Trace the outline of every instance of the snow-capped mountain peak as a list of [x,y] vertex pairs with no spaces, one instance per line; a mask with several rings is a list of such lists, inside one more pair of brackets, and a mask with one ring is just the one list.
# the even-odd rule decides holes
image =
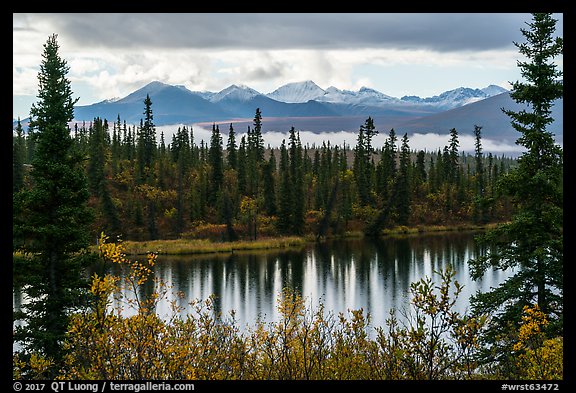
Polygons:
[[491,85],[488,86],[482,89],[481,90],[486,94],[489,96],[493,96],[506,92],[508,92],[508,90],[499,86],[491,84]]
[[449,109],[461,106],[482,100],[487,98],[507,91],[507,90],[495,85],[491,85],[483,89],[477,89],[462,87],[446,91],[436,96],[421,98],[417,96],[405,96],[401,98],[402,101],[421,104],[427,104],[443,108],[444,109]]
[[261,95],[259,92],[247,86],[243,85],[238,85],[234,84],[209,97],[210,101],[214,102],[218,102],[224,99],[233,99],[242,101],[246,101],[256,96]]
[[300,82],[294,82],[286,84],[266,95],[268,97],[277,101],[289,103],[304,103],[318,98],[325,94],[325,91],[317,85],[311,80]]
[[395,101],[399,101],[398,99],[382,93],[374,89],[362,86],[358,91],[346,90],[341,90],[332,86],[325,90],[325,94],[317,99],[319,101],[334,103],[341,103],[357,105],[376,105],[376,106],[385,102]]
[[374,89],[363,86],[358,91],[359,95],[367,97],[371,97],[375,98],[379,100],[397,100],[396,98],[392,97]]
[[325,94],[317,99],[318,101],[334,103],[352,103],[357,95],[357,93],[349,90],[342,90],[337,88],[333,86],[331,86],[325,90]]
[[113,97],[111,98],[105,99],[99,102],[100,103],[113,103],[120,100],[122,98],[120,97]]

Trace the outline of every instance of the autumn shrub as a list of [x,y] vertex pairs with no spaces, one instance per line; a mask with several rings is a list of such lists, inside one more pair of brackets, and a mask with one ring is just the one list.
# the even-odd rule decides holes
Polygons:
[[548,320],[545,314],[540,310],[539,306],[536,304],[532,306],[524,306],[523,310],[522,321],[518,331],[517,341],[512,348],[516,351],[517,366],[520,373],[520,378],[534,380],[554,380],[563,379],[563,337],[549,338],[546,337],[545,330],[548,324]]
[[[59,377],[63,379],[157,380],[170,379],[271,379],[275,380],[382,379],[459,379],[478,378],[475,357],[484,320],[471,318],[454,311],[454,305],[461,288],[453,279],[454,271],[450,269],[440,272],[442,283],[435,286],[428,277],[411,285],[411,309],[401,310],[401,316],[392,310],[385,326],[373,328],[370,323],[370,314],[361,309],[336,314],[326,311],[322,303],[313,309],[296,290],[284,288],[277,305],[280,318],[274,322],[256,321],[241,331],[233,313],[223,316],[214,310],[214,298],[191,301],[193,311],[182,317],[180,302],[185,301],[180,293],[172,302],[172,314],[162,319],[154,311],[158,301],[166,296],[171,289],[159,281],[154,282],[154,291],[144,294],[139,290],[151,280],[156,256],[150,253],[143,262],[128,260],[122,243],[108,243],[108,238],[102,235],[99,250],[102,258],[111,263],[120,263],[131,270],[124,279],[110,275],[92,277],[90,308],[72,316],[64,348],[66,355]],[[28,363],[15,357],[13,364],[13,378],[42,377],[42,367],[50,361],[37,356]],[[132,314],[124,314],[125,308],[132,308]],[[121,294],[127,291],[134,293],[130,297]]]
[[273,216],[259,215],[257,219],[258,221],[258,237],[275,237],[280,235],[277,229],[277,217]]
[[213,241],[222,241],[226,232],[226,224],[197,223],[190,231],[186,233],[183,237],[191,239],[207,239]]
[[352,213],[353,217],[357,218],[365,222],[369,222],[378,216],[379,211],[375,207],[357,204],[355,202],[352,206]]
[[486,322],[486,317],[473,318],[455,311],[454,306],[463,287],[454,279],[455,271],[450,267],[438,273],[442,283],[435,285],[430,277],[426,277],[410,285],[411,301],[412,310],[403,312],[404,319],[400,324],[393,311],[387,322],[388,328],[387,336],[382,329],[378,329],[378,338],[387,359],[391,360],[390,378],[426,380],[449,379],[466,379],[476,377],[478,365],[476,353],[479,348],[479,337]]
[[27,379],[36,380],[49,379],[50,377],[51,369],[55,363],[52,360],[38,353],[33,353],[26,355],[15,353],[13,356],[13,379],[16,380]]

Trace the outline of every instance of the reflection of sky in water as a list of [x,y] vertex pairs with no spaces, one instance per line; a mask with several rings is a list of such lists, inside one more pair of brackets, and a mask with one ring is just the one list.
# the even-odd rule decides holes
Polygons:
[[[306,299],[306,303],[314,312],[321,301],[325,307],[325,314],[332,312],[336,318],[339,313],[362,308],[371,315],[372,326],[384,326],[390,309],[402,310],[408,307],[410,299],[409,293],[410,283],[415,282],[426,276],[432,276],[434,283],[440,283],[440,277],[432,272],[445,268],[450,264],[456,269],[455,280],[464,285],[456,306],[457,311],[465,312],[469,305],[468,298],[479,290],[483,292],[497,286],[513,273],[495,270],[487,272],[481,280],[475,282],[470,279],[468,260],[476,257],[478,252],[473,240],[473,235],[464,233],[450,233],[400,239],[362,240],[355,239],[310,246],[301,251],[242,253],[209,257],[203,256],[160,256],[155,269],[156,277],[172,287],[158,305],[156,312],[165,319],[172,315],[170,301],[174,300],[184,308],[184,313],[192,312],[188,303],[194,299],[203,300],[215,294],[214,309],[228,317],[230,310],[235,310],[239,327],[252,326],[258,317],[267,322],[276,321],[279,317],[277,306],[282,288],[287,286],[298,290]],[[13,292],[13,309],[17,308],[26,300],[16,287]],[[153,285],[138,290],[141,297],[152,292]],[[124,307],[124,315],[134,315],[136,310]],[[126,289],[122,295],[134,299],[134,293]],[[119,275],[124,273],[115,265],[112,273]],[[185,296],[181,300],[175,295],[180,290]],[[125,305],[115,299],[111,305],[120,306]]]
[[[268,322],[276,320],[279,316],[276,307],[282,288],[287,286],[299,290],[306,299],[306,303],[315,310],[320,301],[324,304],[326,313],[333,312],[335,316],[340,312],[362,308],[371,314],[372,326],[383,326],[391,308],[401,310],[409,306],[409,284],[429,275],[438,284],[441,278],[432,271],[446,268],[450,263],[456,270],[455,280],[464,285],[456,307],[462,313],[468,308],[468,298],[478,290],[485,291],[496,286],[512,273],[497,271],[488,271],[482,279],[476,282],[469,279],[469,267],[467,261],[477,256],[472,235],[460,233],[373,241],[365,240],[350,240],[310,246],[301,252],[295,251],[248,254],[243,253],[217,257],[176,257],[160,256],[156,269],[156,276],[173,287],[158,306],[157,313],[166,318],[172,313],[168,301],[176,299],[175,291],[183,291],[184,297],[178,304],[185,307],[193,299],[205,300],[212,294],[216,295],[214,307],[225,316],[234,309],[240,326],[251,325],[259,317]],[[124,296],[134,296],[129,292],[125,292]],[[150,292],[152,287],[142,292]],[[135,313],[128,310],[127,315]]]

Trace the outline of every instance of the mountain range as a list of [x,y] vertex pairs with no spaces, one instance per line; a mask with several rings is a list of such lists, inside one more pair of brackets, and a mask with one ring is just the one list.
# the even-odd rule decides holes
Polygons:
[[[416,96],[392,97],[369,87],[362,87],[358,91],[342,90],[332,86],[324,90],[311,80],[301,82],[288,83],[267,94],[261,93],[247,86],[234,84],[218,92],[202,91],[192,91],[181,85],[171,85],[156,81],[152,82],[122,98],[102,101],[94,104],[74,107],[75,121],[90,121],[97,117],[115,120],[118,116],[130,124],[138,124],[143,116],[144,100],[147,94],[151,97],[155,125],[190,124],[206,125],[234,123],[240,131],[251,125],[256,108],[260,108],[263,118],[263,132],[272,131],[287,132],[292,125],[297,129],[315,132],[346,131],[356,131],[368,116],[374,117],[376,127],[385,132],[394,127],[398,134],[434,132],[444,134],[452,128],[471,135],[475,125],[483,126],[483,134],[495,139],[513,143],[518,136],[501,108],[519,110],[524,107],[512,100],[507,90],[499,86],[491,85],[481,89],[462,87],[444,92],[436,96],[423,98]],[[553,109],[554,122],[549,130],[556,134],[557,141],[562,142],[562,121],[563,109],[562,100],[558,100]]]
[[183,86],[173,86],[158,81],[154,81],[123,98],[115,100],[107,100],[87,106],[76,106],[75,111],[75,119],[89,121],[97,116],[114,120],[119,115],[129,123],[138,123],[142,115],[143,101],[147,94],[152,99],[155,124],[162,125],[182,123],[213,122],[230,119],[253,118],[256,108],[259,108],[265,117],[307,117],[384,116],[407,117],[428,115],[454,108],[487,98],[495,94],[506,92],[502,87],[490,86],[485,89],[458,88],[433,97],[423,98],[412,96],[397,98],[389,96],[371,88],[363,87],[357,91],[341,90],[332,86],[326,89],[322,89],[312,81],[308,81],[286,84],[268,94],[263,94],[247,86],[241,85],[232,85],[218,92],[201,91],[191,91]]

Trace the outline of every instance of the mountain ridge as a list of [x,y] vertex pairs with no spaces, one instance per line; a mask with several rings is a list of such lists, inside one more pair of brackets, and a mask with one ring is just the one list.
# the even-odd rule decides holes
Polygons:
[[438,96],[423,98],[415,96],[408,98],[396,98],[365,86],[356,91],[340,89],[331,86],[326,89],[321,88],[311,80],[287,83],[267,95],[245,85],[233,84],[218,92],[206,91],[202,92],[192,91],[181,85],[176,86],[157,81],[153,81],[120,99],[106,100],[94,104],[75,107],[75,121],[90,121],[95,117],[117,118],[118,114],[128,122],[137,123],[141,117],[143,99],[149,95],[153,103],[155,124],[164,125],[182,122],[192,122],[217,121],[227,118],[243,118],[253,116],[255,109],[259,107],[265,116],[282,117],[352,116],[369,114],[382,116],[392,113],[409,117],[436,113],[464,105],[470,102],[485,99],[496,92],[494,85],[488,86],[489,93],[480,89],[460,88],[444,92]]

